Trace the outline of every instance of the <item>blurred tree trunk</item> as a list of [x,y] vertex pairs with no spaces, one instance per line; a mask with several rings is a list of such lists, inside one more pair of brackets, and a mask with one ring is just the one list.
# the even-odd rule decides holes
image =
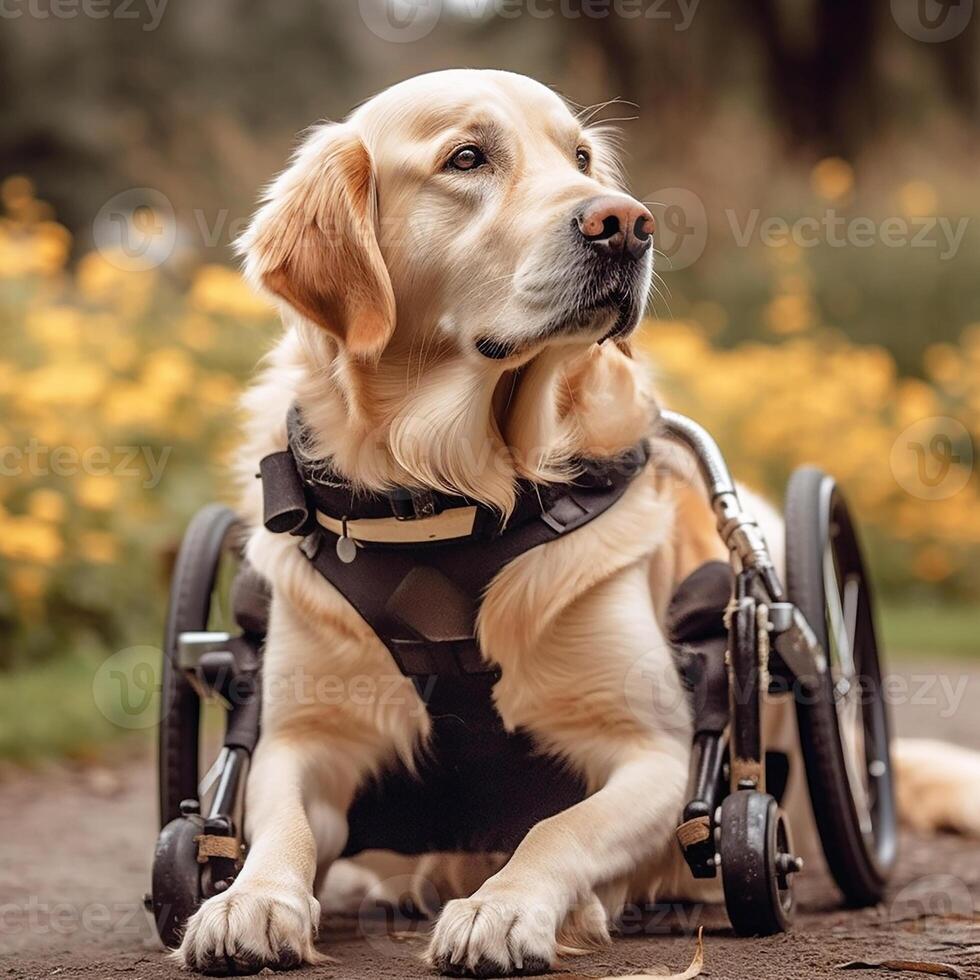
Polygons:
[[792,149],[848,158],[855,156],[865,136],[876,128],[878,103],[874,68],[876,33],[875,6],[871,0],[821,0],[792,8],[807,21],[790,32],[785,13],[789,8],[775,0],[756,0],[743,6],[750,27],[762,43],[766,67],[768,96],[774,115],[788,138]]
[[634,99],[639,90],[637,74],[637,58],[623,30],[624,25],[622,17],[609,16],[595,20],[590,26],[590,30],[595,32],[598,47],[602,54],[611,83],[610,97]]
[[971,123],[975,126],[980,120],[980,92],[978,88],[977,58],[978,26],[978,16],[972,16],[963,31],[943,43],[927,45],[935,59],[948,96],[953,107]]

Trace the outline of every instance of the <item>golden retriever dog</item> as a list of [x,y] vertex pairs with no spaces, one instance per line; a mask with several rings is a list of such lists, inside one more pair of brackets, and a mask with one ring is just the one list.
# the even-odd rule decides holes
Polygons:
[[[518,479],[564,482],[576,457],[614,457],[649,433],[656,406],[646,369],[631,353],[628,338],[643,314],[652,275],[654,223],[646,207],[623,190],[610,136],[602,127],[585,126],[552,89],[504,71],[452,70],[415,77],[367,101],[341,123],[315,126],[271,187],[240,244],[249,281],[276,299],[286,330],[247,397],[241,510],[254,525],[247,559],[274,587],[263,673],[263,729],[247,785],[247,860],[230,889],[206,901],[190,921],[177,958],[192,969],[251,971],[319,960],[313,943],[321,911],[315,890],[342,881],[333,865],[346,845],[348,808],[365,780],[391,766],[411,767],[431,725],[425,707],[376,635],[286,536],[263,529],[257,462],[286,446],[286,412],[298,403],[318,458],[327,458],[353,485],[370,490],[407,486],[457,492],[509,515]],[[688,780],[691,719],[662,624],[675,585],[708,558],[726,559],[704,492],[683,462],[664,445],[616,504],[584,528],[516,557],[492,580],[479,611],[480,651],[502,669],[493,699],[506,728],[530,732],[537,747],[562,759],[582,777],[589,792],[583,801],[535,825],[512,855],[473,860],[433,857],[426,872],[459,889],[438,914],[426,957],[442,973],[495,975],[546,971],[562,949],[607,942],[610,917],[627,898],[659,894],[705,897],[686,873],[673,837]],[[285,696],[297,677],[339,679],[348,691],[366,678],[385,683],[386,696],[342,698],[325,706],[316,699]],[[976,828],[980,806],[956,797],[941,822]],[[655,699],[629,697],[630,678],[641,674],[659,690]]]

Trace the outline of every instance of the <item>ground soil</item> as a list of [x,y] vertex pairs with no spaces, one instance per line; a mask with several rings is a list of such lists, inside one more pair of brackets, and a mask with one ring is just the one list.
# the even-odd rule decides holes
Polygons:
[[[41,773],[0,773],[0,979],[154,980],[181,976],[159,947],[142,906],[155,832],[154,770],[144,752],[119,765],[81,768],[58,767]],[[721,909],[652,909],[606,952],[563,961],[552,976],[580,980],[632,973],[660,965],[665,972],[680,971],[689,964],[694,946],[692,926],[705,926],[705,975],[714,978],[758,978],[871,977],[871,971],[840,972],[838,965],[848,961],[895,959],[952,963],[967,977],[980,975],[980,844],[950,836],[928,837],[904,833],[900,863],[885,903],[874,909],[842,910],[830,880],[817,869],[798,878],[798,914],[791,933],[769,939],[735,939]],[[389,936],[381,922],[360,931],[356,921],[324,923],[322,946],[337,962],[292,975],[367,980],[432,976],[418,958],[426,927],[400,922],[396,936]],[[980,742],[980,671],[959,664],[937,668],[955,691],[965,677],[961,702],[954,704],[934,680],[931,692],[925,688],[938,666],[932,664],[900,672],[907,682],[906,697],[896,697],[897,728],[904,734],[946,738],[975,746]]]

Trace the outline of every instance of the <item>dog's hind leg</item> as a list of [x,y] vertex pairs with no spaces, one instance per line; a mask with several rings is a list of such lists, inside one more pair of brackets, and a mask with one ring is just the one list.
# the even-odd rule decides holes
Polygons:
[[955,745],[936,740],[899,738],[892,743],[892,755],[896,781],[896,797],[900,822],[914,829],[931,832],[952,831],[980,839],[980,753]]

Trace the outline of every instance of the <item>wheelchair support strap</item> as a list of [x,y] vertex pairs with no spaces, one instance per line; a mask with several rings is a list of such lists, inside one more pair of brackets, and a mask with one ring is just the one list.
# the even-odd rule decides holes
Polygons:
[[237,860],[242,857],[242,848],[236,837],[201,834],[194,838],[198,845],[198,863],[203,864],[207,863],[209,859],[213,857]]
[[732,570],[728,564],[718,561],[711,561],[699,567],[679,585],[669,605],[666,620],[668,638],[675,647],[679,670],[692,696],[695,734],[708,733],[719,734],[725,730],[730,716],[728,679],[725,661],[728,633],[725,623],[725,612],[732,597],[734,582]]

